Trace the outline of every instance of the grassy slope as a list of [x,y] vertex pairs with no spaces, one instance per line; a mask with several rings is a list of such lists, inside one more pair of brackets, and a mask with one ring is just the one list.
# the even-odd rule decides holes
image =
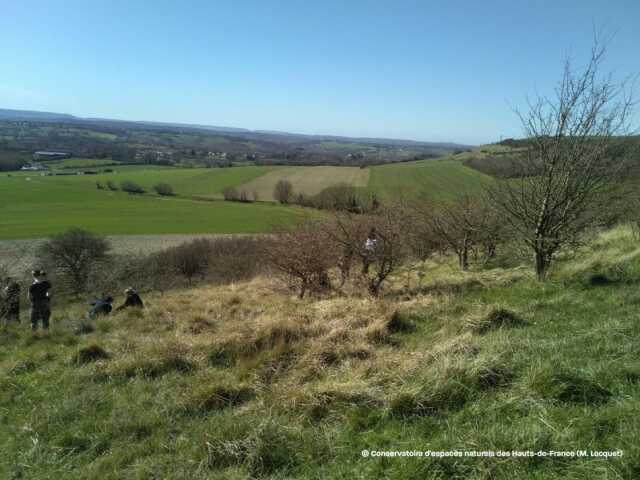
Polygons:
[[[639,478],[640,376],[638,311],[640,271],[640,248],[627,229],[619,228],[601,236],[575,259],[564,259],[546,284],[533,281],[528,268],[496,269],[460,274],[447,258],[425,265],[425,282],[418,288],[416,272],[407,291],[405,272],[397,277],[384,302],[355,297],[296,300],[267,279],[225,287],[204,287],[185,292],[146,296],[150,306],[143,315],[127,314],[98,321],[96,333],[77,337],[68,332],[79,310],[56,308],[54,332],[45,337],[15,330],[0,336],[0,410],[2,414],[0,470],[1,478],[225,478],[363,478],[580,479]],[[364,450],[623,450],[624,456],[615,459],[469,458],[362,459],[359,451]],[[506,308],[524,323],[517,327],[482,330],[491,314]],[[71,357],[90,345],[100,345],[110,358],[78,365]],[[609,279],[595,287],[587,281],[594,272]]]
[[[0,238],[36,237],[59,232],[71,226],[80,226],[99,233],[120,234],[187,233],[245,233],[266,231],[273,222],[293,221],[298,214],[295,210],[274,205],[262,204],[241,205],[224,202],[195,201],[182,198],[160,198],[154,195],[132,196],[125,193],[95,189],[96,177],[132,179],[146,186],[165,179],[170,180],[178,187],[183,180],[187,186],[183,191],[205,192],[204,185],[197,185],[189,179],[189,175],[195,175],[194,171],[147,170],[120,174],[116,176],[80,176],[58,177],[22,176],[0,177]],[[241,180],[234,171],[230,176],[225,169],[221,175],[225,179],[207,178],[207,184],[213,192],[227,182]]]
[[345,167],[325,166],[299,167],[283,167],[259,177],[240,186],[241,189],[250,193],[256,191],[260,199],[267,200],[274,200],[273,195],[274,188],[278,181],[284,179],[291,182],[295,192],[302,192],[308,195],[315,195],[325,188],[341,183],[346,183],[358,187],[366,187],[369,180],[369,170],[356,167]]
[[384,165],[372,167],[369,182],[369,189],[384,196],[397,196],[414,197],[420,195],[425,195],[433,199],[443,199],[448,200],[465,193],[472,194],[479,191],[486,184],[491,181],[489,177],[464,166],[459,162],[448,160],[427,160],[423,161]]

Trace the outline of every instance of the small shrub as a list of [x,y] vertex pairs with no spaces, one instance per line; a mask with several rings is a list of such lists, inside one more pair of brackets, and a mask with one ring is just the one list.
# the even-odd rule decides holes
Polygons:
[[107,188],[111,191],[118,191],[119,189],[117,185],[112,181],[107,181]]
[[126,180],[122,182],[120,186],[121,190],[131,194],[144,194],[145,190],[141,186],[134,182],[129,180]]
[[165,183],[159,183],[155,185],[154,184],[153,188],[155,192],[159,195],[164,196],[173,196],[174,194],[172,187],[169,184]]
[[98,360],[107,359],[111,357],[103,348],[99,346],[94,344],[80,349],[72,358],[72,363],[79,364],[85,364],[97,361]]

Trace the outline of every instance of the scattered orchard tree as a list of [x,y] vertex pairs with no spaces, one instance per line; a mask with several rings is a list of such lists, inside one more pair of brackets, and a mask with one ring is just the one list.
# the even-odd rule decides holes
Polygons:
[[527,141],[527,148],[518,158],[516,180],[501,180],[490,191],[491,200],[503,211],[506,220],[534,256],[536,274],[540,280],[544,278],[556,252],[564,246],[577,242],[584,231],[593,225],[599,214],[599,206],[606,204],[606,199],[611,193],[621,166],[612,153],[615,137],[629,132],[633,101],[625,82],[615,83],[610,75],[602,77],[600,72],[606,49],[596,40],[585,69],[576,73],[568,59],[565,64],[564,73],[553,97],[539,96],[529,103],[527,112],[518,112]]
[[431,234],[436,243],[449,249],[457,255],[460,268],[464,271],[468,270],[469,264],[469,256],[477,246],[486,244],[491,254],[495,254],[495,248],[498,232],[490,232],[490,209],[487,203],[481,198],[469,196],[463,196],[455,201],[436,205],[425,204],[424,217],[427,228],[431,230]]

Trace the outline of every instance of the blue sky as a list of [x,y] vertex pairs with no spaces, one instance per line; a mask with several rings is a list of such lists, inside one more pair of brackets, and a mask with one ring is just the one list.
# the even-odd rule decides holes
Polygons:
[[289,1],[267,0],[246,1],[84,0],[4,1],[0,11],[0,108],[41,110],[120,119],[180,122],[311,133],[482,143],[521,133],[514,111],[531,93],[550,91],[560,76],[564,57],[570,53],[578,63],[589,53],[594,25],[612,35],[606,67],[620,77],[640,72],[640,0],[487,0]]

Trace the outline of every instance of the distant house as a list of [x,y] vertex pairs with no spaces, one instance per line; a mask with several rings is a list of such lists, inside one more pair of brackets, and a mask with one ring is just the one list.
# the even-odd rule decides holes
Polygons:
[[46,169],[48,168],[41,164],[34,162],[33,163],[22,166],[21,169],[23,171],[37,171],[48,170]]
[[68,158],[72,156],[71,153],[66,152],[54,151],[36,151],[33,155],[35,159],[47,160],[60,159]]

